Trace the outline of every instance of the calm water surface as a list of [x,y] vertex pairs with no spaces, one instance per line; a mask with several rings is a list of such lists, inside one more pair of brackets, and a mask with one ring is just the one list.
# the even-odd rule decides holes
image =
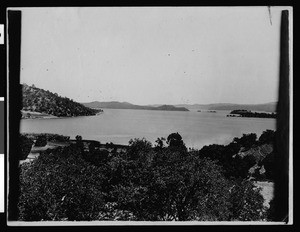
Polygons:
[[80,135],[85,139],[91,139],[100,141],[101,143],[112,142],[118,144],[127,144],[131,138],[145,138],[153,143],[159,137],[167,137],[170,133],[177,132],[182,136],[187,147],[201,148],[202,146],[214,143],[221,144],[226,144],[232,141],[233,137],[240,137],[244,133],[255,133],[259,136],[264,130],[269,129],[275,130],[276,126],[276,120],[264,118],[237,118],[225,117],[230,111],[217,111],[217,113],[199,112],[193,111],[183,112],[140,110],[114,109],[104,109],[104,113],[96,116],[90,116],[70,118],[48,119],[21,119],[20,132],[33,133],[55,133],[70,136],[73,140],[76,135]]

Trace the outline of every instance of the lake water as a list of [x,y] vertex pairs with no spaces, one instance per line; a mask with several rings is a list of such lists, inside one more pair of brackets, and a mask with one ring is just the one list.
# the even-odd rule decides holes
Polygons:
[[232,141],[233,137],[240,137],[244,133],[256,133],[258,137],[265,129],[276,130],[276,120],[268,118],[237,118],[225,117],[230,111],[217,111],[216,113],[189,111],[163,111],[141,110],[113,109],[104,109],[104,113],[96,116],[91,116],[68,118],[42,119],[21,119],[20,132],[33,133],[55,133],[70,136],[72,140],[77,135],[81,135],[83,139],[88,139],[97,140],[102,143],[111,142],[118,144],[127,144],[131,138],[145,138],[153,143],[159,137],[167,137],[170,133],[177,132],[181,135],[187,147],[201,148],[202,146],[214,143],[219,144],[226,144]]

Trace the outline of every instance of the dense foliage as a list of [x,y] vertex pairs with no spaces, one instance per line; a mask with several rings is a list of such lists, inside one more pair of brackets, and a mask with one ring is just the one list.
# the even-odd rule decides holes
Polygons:
[[[207,146],[199,151],[186,149],[181,136],[177,133],[173,133],[166,139],[158,138],[155,146],[145,139],[135,139],[129,141],[129,147],[124,151],[101,149],[93,143],[89,144],[87,149],[81,136],[76,136],[76,142],[67,147],[43,152],[34,162],[22,164],[20,176],[21,186],[21,194],[19,203],[20,219],[29,221],[36,220],[148,220],[152,221],[165,220],[226,220],[266,220],[266,209],[263,205],[264,200],[259,191],[247,177],[248,169],[254,162],[236,155],[243,145],[250,146],[247,139],[255,144],[259,141],[253,141],[253,135],[245,135],[226,146],[215,145]],[[267,132],[261,139],[272,138],[271,133]]]
[[273,179],[275,163],[274,165],[274,156],[275,152],[273,148],[275,143],[275,132],[271,130],[267,130],[262,133],[258,140],[256,134],[243,134],[243,136],[239,138],[234,138],[232,142],[227,145],[217,145],[215,144],[203,147],[199,152],[199,157],[208,157],[213,160],[217,161],[218,165],[222,166],[224,171],[224,175],[228,178],[240,178],[244,179],[250,177],[249,169],[256,165],[258,169],[264,165],[265,173],[260,175],[256,175],[256,178],[262,178]]
[[68,147],[63,150],[58,149],[49,153],[42,153],[32,164],[26,163],[22,164],[20,179],[21,183],[21,194],[19,203],[20,219],[29,221],[42,220],[91,220],[96,218],[101,210],[104,206],[103,197],[101,172],[97,166],[90,165],[81,158],[79,150],[72,147]]
[[29,86],[23,83],[22,87],[23,95],[22,102],[23,106],[23,110],[27,111],[31,111],[43,113],[60,117],[83,116],[91,115],[95,115],[99,111],[92,109],[88,108],[79,103],[75,102],[67,97],[62,97],[55,93],[49,92],[51,91],[41,89],[34,86]]
[[262,205],[264,201],[263,197],[260,193],[259,188],[253,188],[253,184],[249,181],[245,180],[239,180],[241,179],[237,180],[233,186],[232,186],[230,198],[231,206],[232,217],[234,220],[249,221],[255,221],[260,220],[267,217],[267,211],[262,211]]

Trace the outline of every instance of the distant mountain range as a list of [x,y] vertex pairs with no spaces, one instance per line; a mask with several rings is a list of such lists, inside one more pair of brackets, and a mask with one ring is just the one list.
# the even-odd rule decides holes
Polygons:
[[269,102],[271,103],[257,104],[240,104],[226,103],[206,104],[191,104],[193,105],[187,104],[180,104],[174,106],[178,107],[185,107],[190,110],[228,110],[230,111],[240,109],[254,111],[277,112],[276,111],[277,102]]
[[226,110],[230,111],[239,109],[255,111],[275,112],[277,103],[275,102],[268,103],[262,104],[237,104],[227,103],[205,104],[187,104],[165,105],[156,104],[150,105],[136,105],[126,102],[121,102],[115,101],[105,102],[93,101],[95,102],[81,103],[85,106],[91,108],[99,108],[122,109],[131,109],[154,110],[158,110],[177,111],[200,110]]
[[128,109],[147,110],[152,110],[171,111],[189,111],[187,108],[183,107],[176,107],[172,105],[166,105],[152,106],[148,106],[136,105],[126,102],[110,101],[112,102],[105,102],[93,101],[95,102],[85,103],[80,103],[83,105],[87,107],[97,109],[101,108],[118,109]]

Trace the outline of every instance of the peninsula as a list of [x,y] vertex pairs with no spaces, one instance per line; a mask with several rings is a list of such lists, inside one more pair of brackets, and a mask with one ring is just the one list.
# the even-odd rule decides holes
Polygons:
[[22,114],[22,118],[42,118],[65,117],[88,116],[95,115],[103,111],[99,108],[98,110],[89,108],[66,97],[60,97],[57,93],[53,93],[47,90],[41,89],[34,86],[34,85],[30,86],[26,84],[22,84],[22,108],[21,112]]

